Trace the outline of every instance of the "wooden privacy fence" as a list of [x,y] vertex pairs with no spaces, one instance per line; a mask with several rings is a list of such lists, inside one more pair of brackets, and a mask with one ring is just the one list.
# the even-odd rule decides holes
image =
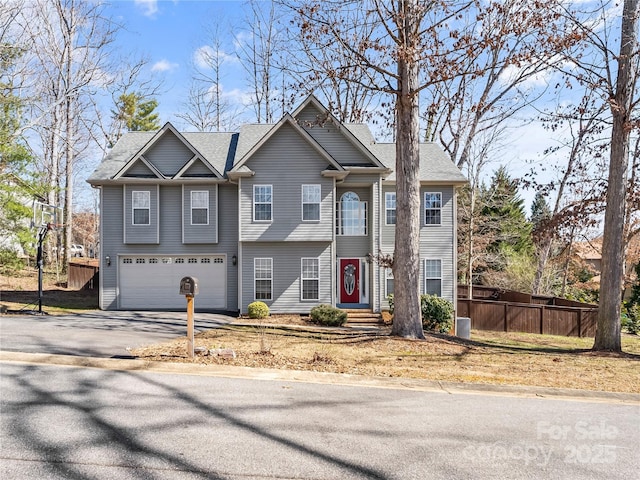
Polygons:
[[68,270],[68,281],[67,286],[68,288],[80,290],[85,289],[94,290],[99,288],[99,261],[96,259],[74,259],[69,263]]
[[521,332],[568,336],[591,337],[595,335],[597,307],[583,308],[573,306],[551,305],[532,303],[520,303],[479,299],[459,298],[457,316],[462,317],[470,317],[472,329],[512,332]]

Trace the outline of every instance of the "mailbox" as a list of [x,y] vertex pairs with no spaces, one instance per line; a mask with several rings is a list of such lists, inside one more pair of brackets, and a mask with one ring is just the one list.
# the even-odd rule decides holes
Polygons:
[[180,282],[180,295],[193,296],[198,294],[198,279],[194,277],[187,276],[182,278]]

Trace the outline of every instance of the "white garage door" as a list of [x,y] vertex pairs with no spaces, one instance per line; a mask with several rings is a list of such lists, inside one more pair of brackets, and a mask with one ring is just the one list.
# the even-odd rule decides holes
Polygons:
[[198,278],[199,293],[195,297],[195,309],[226,309],[226,257],[219,255],[192,255],[170,256],[148,255],[128,255],[119,257],[119,307],[123,309],[186,309],[186,298],[179,294],[180,280],[187,275]]

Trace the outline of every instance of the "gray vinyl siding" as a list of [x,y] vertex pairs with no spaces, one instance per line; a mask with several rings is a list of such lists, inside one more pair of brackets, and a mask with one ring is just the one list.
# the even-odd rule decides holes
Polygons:
[[[246,165],[255,172],[254,176],[240,179],[240,194],[241,212],[240,216],[241,234],[241,241],[330,241],[333,237],[333,208],[334,198],[333,194],[334,180],[321,176],[321,171],[328,167],[327,161],[289,125],[284,125],[277,135],[268,140],[249,160]],[[302,222],[302,188],[303,184],[321,184],[321,204],[320,222]],[[254,185],[272,185],[272,222],[253,222],[253,189]],[[283,155],[287,155],[287,160],[283,162]]]
[[[254,258],[272,258],[272,300],[263,300],[274,313],[307,313],[316,305],[322,303],[328,304],[332,303],[332,274],[333,268],[331,248],[331,242],[276,242],[272,243],[262,242],[251,242],[242,244],[242,301],[241,312],[246,314],[249,303],[254,302]],[[311,301],[307,300],[301,300],[301,258],[319,258],[320,275],[319,280],[319,299]]]
[[[217,231],[218,227],[217,220],[217,185],[194,185],[190,184],[183,187],[183,243],[188,244],[201,244],[206,243],[210,244],[217,243]],[[209,192],[209,209],[208,224],[200,224],[192,225],[191,212],[191,191],[205,191]]]
[[166,176],[173,177],[194,155],[187,146],[171,132],[167,131],[155,143],[151,149],[144,154],[145,158],[150,162],[162,173]]
[[140,160],[139,160],[131,166],[126,172],[125,177],[133,177],[154,178],[158,176],[146,165]]
[[360,150],[355,147],[351,140],[347,139],[343,133],[339,131],[332,122],[327,121],[323,124],[318,124],[318,116],[325,117],[314,107],[310,104],[297,116],[298,120],[302,121],[302,126],[335,160],[344,165],[367,165],[371,164],[371,160],[364,155]]
[[[159,227],[159,196],[158,185],[125,185],[123,190],[124,194],[124,220],[122,213],[119,217],[124,224],[124,243],[131,244],[155,244],[159,243],[158,229]],[[132,196],[133,191],[148,191],[150,200],[149,225],[133,225],[133,219]]]
[[186,245],[182,243],[182,185],[160,186],[160,244],[124,244],[123,239],[123,189],[130,189],[132,186],[103,186],[101,195],[102,231],[101,260],[107,256],[111,257],[111,266],[107,266],[103,263],[100,271],[101,277],[101,309],[111,310],[118,308],[117,300],[118,256],[134,254],[159,255],[218,254],[226,254],[227,290],[227,310],[238,311],[238,267],[232,265],[231,257],[238,255],[237,202],[237,186],[230,184],[218,186],[217,205],[220,225],[218,229],[218,244],[190,244]]
[[180,177],[215,177],[214,173],[201,161],[197,161],[193,163]]
[[[454,213],[454,191],[452,186],[422,186],[420,190],[421,194],[421,218],[420,241],[420,292],[424,294],[424,259],[442,259],[442,297],[454,302],[454,292],[457,275],[457,267],[454,263],[455,256],[454,251],[457,247],[454,243],[455,236]],[[441,226],[424,225],[424,192],[442,192],[442,199]]]

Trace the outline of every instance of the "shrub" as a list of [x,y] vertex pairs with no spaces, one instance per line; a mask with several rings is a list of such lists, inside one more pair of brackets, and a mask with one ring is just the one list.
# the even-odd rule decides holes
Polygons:
[[269,308],[264,302],[259,301],[255,301],[248,305],[248,314],[250,318],[255,319],[260,319],[268,317],[270,313]]
[[632,305],[628,305],[625,312],[622,316],[622,327],[625,328],[628,333],[637,335],[640,334],[640,304],[636,304]]
[[25,266],[25,260],[19,257],[15,251],[8,249],[2,249],[0,252],[0,273],[9,275],[21,271]]
[[389,306],[389,313],[392,314],[394,313],[394,296],[393,294],[389,294],[387,297],[388,302]]
[[327,326],[342,326],[347,320],[347,313],[333,306],[324,304],[321,304],[311,309],[310,314],[311,320],[315,323]]
[[448,333],[451,329],[453,325],[453,318],[454,308],[451,302],[445,299],[435,295],[421,295],[421,310],[423,326],[424,329],[434,331],[441,333]]

